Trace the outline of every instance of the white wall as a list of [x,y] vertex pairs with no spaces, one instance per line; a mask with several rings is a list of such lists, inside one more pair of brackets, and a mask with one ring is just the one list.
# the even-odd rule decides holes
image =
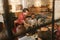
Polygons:
[[1,15],[4,11],[3,12],[3,7],[2,0],[0,0],[0,22],[5,22],[3,20],[3,16]]
[[16,5],[18,5],[22,4],[22,0],[9,0],[9,4],[12,5],[12,12],[16,12]]
[[3,13],[3,7],[2,0],[0,0],[0,13]]
[[5,22],[3,20],[3,16],[1,14],[0,16],[0,22]]
[[55,0],[55,19],[59,19],[60,17],[60,0]]

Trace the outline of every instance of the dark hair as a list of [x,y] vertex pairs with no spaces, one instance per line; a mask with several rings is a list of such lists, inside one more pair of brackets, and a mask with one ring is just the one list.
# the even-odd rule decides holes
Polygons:
[[26,16],[26,18],[31,18],[31,16]]
[[30,15],[33,16],[33,15],[36,16],[35,14]]
[[30,14],[33,15],[35,15],[35,13]]
[[29,11],[28,12],[30,11],[26,8],[25,9],[24,7],[23,12]]
[[16,23],[15,25],[16,27],[20,25],[24,26],[24,23],[20,24]]
[[[38,33],[38,37],[42,39],[43,40],[51,40],[53,38],[51,37],[52,35],[50,31],[41,31]],[[48,34],[48,35],[47,36],[47,34]]]

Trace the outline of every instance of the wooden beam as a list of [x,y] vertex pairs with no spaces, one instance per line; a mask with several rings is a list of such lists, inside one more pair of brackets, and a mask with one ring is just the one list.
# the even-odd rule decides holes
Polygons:
[[11,19],[9,15],[10,11],[9,13],[9,4],[8,0],[3,0],[3,4],[4,12],[4,19],[5,25],[7,29],[8,36],[8,40],[13,40],[13,36],[11,28],[12,27],[11,24]]

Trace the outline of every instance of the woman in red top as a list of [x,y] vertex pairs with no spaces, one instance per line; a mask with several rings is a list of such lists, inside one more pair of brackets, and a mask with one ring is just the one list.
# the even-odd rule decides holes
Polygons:
[[18,19],[14,21],[15,28],[14,26],[13,31],[15,34],[16,32],[17,25],[16,27],[16,25],[20,24],[24,24],[24,21],[26,17],[29,12],[30,11],[26,8],[24,8],[22,13],[20,15],[19,13]]
[[27,8],[24,8],[22,13],[20,15],[19,13],[18,19],[14,22],[20,24],[24,23],[24,20],[27,15],[28,15],[29,11]]

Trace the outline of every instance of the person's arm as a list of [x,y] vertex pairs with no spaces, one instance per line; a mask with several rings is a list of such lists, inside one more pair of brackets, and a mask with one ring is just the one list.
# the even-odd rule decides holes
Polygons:
[[24,23],[24,19],[23,15],[19,15],[18,19],[13,22],[17,23]]
[[25,27],[29,27],[30,25],[28,22],[27,24],[24,20],[24,25]]
[[38,38],[38,40],[43,40],[40,38]]
[[52,19],[52,16],[47,16],[47,18]]

